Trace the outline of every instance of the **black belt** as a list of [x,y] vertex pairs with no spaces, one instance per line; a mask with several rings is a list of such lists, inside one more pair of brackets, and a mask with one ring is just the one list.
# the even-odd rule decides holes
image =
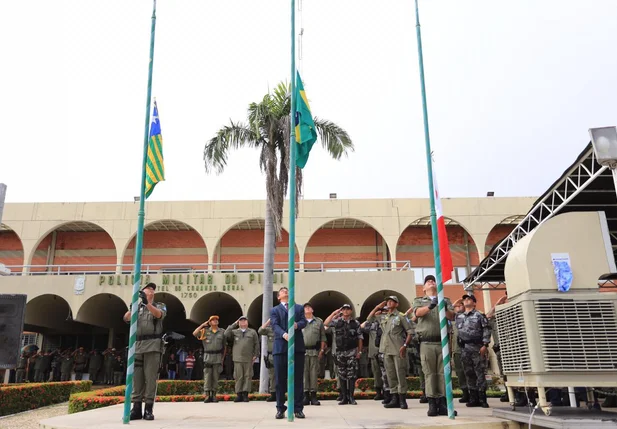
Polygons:
[[210,351],[204,351],[205,354],[219,354],[223,352],[225,350],[223,349],[218,349],[220,350]]
[[458,337],[458,342],[459,346],[463,347],[467,344],[483,345],[485,343],[481,340],[483,339],[473,340],[463,340],[459,338]]
[[441,337],[439,336],[429,336],[425,337],[423,336],[419,336],[420,343],[421,342],[441,342]]
[[320,348],[320,344],[317,344],[313,346],[305,346],[305,349],[308,350],[319,350]]
[[154,334],[150,335],[138,335],[136,341],[143,341],[155,339],[160,339],[162,338],[160,334]]

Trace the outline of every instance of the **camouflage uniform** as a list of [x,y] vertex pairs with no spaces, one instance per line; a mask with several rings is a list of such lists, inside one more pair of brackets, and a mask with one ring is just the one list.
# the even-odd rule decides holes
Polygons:
[[355,358],[358,352],[357,345],[357,341],[363,338],[359,323],[354,319],[345,320],[341,318],[337,318],[332,320],[328,326],[334,328],[336,333],[335,336],[336,343],[335,361],[337,368],[338,376],[340,377],[341,383],[351,379],[355,380],[358,369],[358,360]]

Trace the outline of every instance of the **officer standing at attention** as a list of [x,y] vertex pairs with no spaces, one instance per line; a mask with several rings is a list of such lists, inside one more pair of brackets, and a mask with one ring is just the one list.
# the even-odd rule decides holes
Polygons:
[[319,361],[323,359],[326,347],[326,336],[323,320],[314,316],[312,304],[307,302],[304,306],[304,312],[307,323],[303,330],[303,335],[305,346],[304,387],[304,392],[303,405],[321,405],[317,398],[317,381],[319,369]]
[[205,398],[204,403],[217,403],[216,392],[218,388],[219,375],[222,371],[222,365],[225,354],[225,332],[218,328],[220,318],[216,315],[212,315],[209,319],[194,330],[193,336],[202,341],[204,352],[203,358],[204,392]]
[[[461,350],[458,341],[458,329],[456,323],[452,323],[452,328],[453,332],[452,337],[452,359],[459,382],[460,387],[463,392],[463,396],[459,399],[459,403],[469,403],[469,391],[461,358]],[[453,305],[456,316],[457,315],[464,312],[464,307],[461,300],[457,300]]]
[[385,408],[396,408],[407,409],[408,407],[406,400],[407,386],[406,374],[407,364],[407,348],[410,344],[412,339],[412,328],[406,316],[398,310],[399,301],[398,296],[388,296],[387,300],[377,305],[370,313],[367,320],[371,322],[375,320],[375,313],[387,305],[388,311],[382,319],[381,324],[382,333],[381,342],[384,346],[385,367],[392,397],[389,403],[385,404]]
[[261,326],[258,330],[258,334],[263,336],[267,336],[267,355],[261,357],[264,359],[267,370],[268,368],[269,380],[269,387],[270,397],[266,398],[266,402],[272,402],[276,401],[276,392],[275,373],[273,353],[274,335],[274,331],[271,325],[271,321],[272,320],[268,319],[265,324]]
[[16,383],[24,383],[25,381],[27,367],[28,363],[28,359],[26,354],[22,352],[20,356],[16,370]]
[[238,320],[228,327],[225,332],[225,339],[228,341],[233,341],[232,356],[234,367],[235,391],[237,396],[234,402],[249,402],[248,394],[250,393],[253,373],[253,365],[260,352],[259,345],[259,338],[256,331],[248,327],[248,321],[246,316],[241,316]]
[[[439,314],[436,279],[431,274],[424,278],[424,296],[415,298],[413,304],[413,314],[417,319],[416,331],[420,345],[420,352],[422,367],[425,377],[426,394],[429,405],[427,416],[448,415],[445,393],[445,386],[441,339],[440,318]],[[444,298],[446,306],[446,317],[450,320],[454,320],[454,314],[451,302],[448,298]]]
[[88,358],[88,354],[85,352],[83,346],[74,352],[75,379],[76,380],[83,380],[83,374],[87,368]]
[[488,349],[491,337],[491,332],[488,321],[485,315],[476,310],[476,297],[472,295],[463,295],[462,302],[464,306],[464,312],[457,315],[455,321],[456,326],[458,330],[458,342],[461,349],[461,358],[468,384],[470,401],[466,404],[469,407],[477,407],[488,408],[486,393],[486,365],[488,354]]
[[364,321],[361,325],[361,327],[364,333],[368,333],[369,337],[368,351],[368,355],[374,379],[374,385],[376,393],[374,400],[384,400],[383,391],[384,385],[379,361],[378,357],[379,351],[379,346],[376,341],[382,312],[380,311],[383,309],[379,309],[374,315],[377,320],[373,322]]
[[[156,386],[163,347],[162,335],[163,331],[163,321],[167,312],[166,304],[154,302],[154,296],[156,288],[156,283],[148,283],[139,293],[141,300],[138,304],[137,336],[135,346],[134,377],[132,397],[133,407],[130,414],[130,420],[137,420],[142,419],[142,401],[146,402],[143,414],[143,420],[154,420],[153,408],[156,392]],[[125,313],[123,320],[128,324],[131,320],[131,309]]]
[[[336,349],[335,360],[338,370],[342,399],[338,405],[343,405],[348,404],[357,405],[354,396],[355,384],[358,368],[358,361],[361,354],[363,339],[363,335],[358,321],[352,318],[352,308],[350,304],[344,304],[340,309],[336,309],[324,322],[326,326],[334,328],[336,344]],[[337,317],[342,311],[342,316]]]

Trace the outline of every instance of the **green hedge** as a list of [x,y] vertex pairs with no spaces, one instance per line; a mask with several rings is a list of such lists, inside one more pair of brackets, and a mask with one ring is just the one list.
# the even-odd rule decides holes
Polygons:
[[91,391],[92,381],[72,381],[70,382],[44,383],[31,383],[5,387],[5,386],[0,387],[0,416],[7,415],[30,410],[50,405],[67,401],[71,394]]

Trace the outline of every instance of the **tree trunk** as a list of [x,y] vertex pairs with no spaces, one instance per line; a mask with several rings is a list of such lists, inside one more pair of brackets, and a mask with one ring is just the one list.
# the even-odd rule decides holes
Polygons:
[[[268,197],[266,200],[266,206],[264,238],[263,293],[262,316],[262,324],[266,322],[270,317],[270,313],[273,305],[273,278],[275,247],[276,241],[271,209]],[[261,344],[260,375],[259,393],[268,393],[269,374],[265,364],[264,356],[267,356],[267,337],[262,335]]]

